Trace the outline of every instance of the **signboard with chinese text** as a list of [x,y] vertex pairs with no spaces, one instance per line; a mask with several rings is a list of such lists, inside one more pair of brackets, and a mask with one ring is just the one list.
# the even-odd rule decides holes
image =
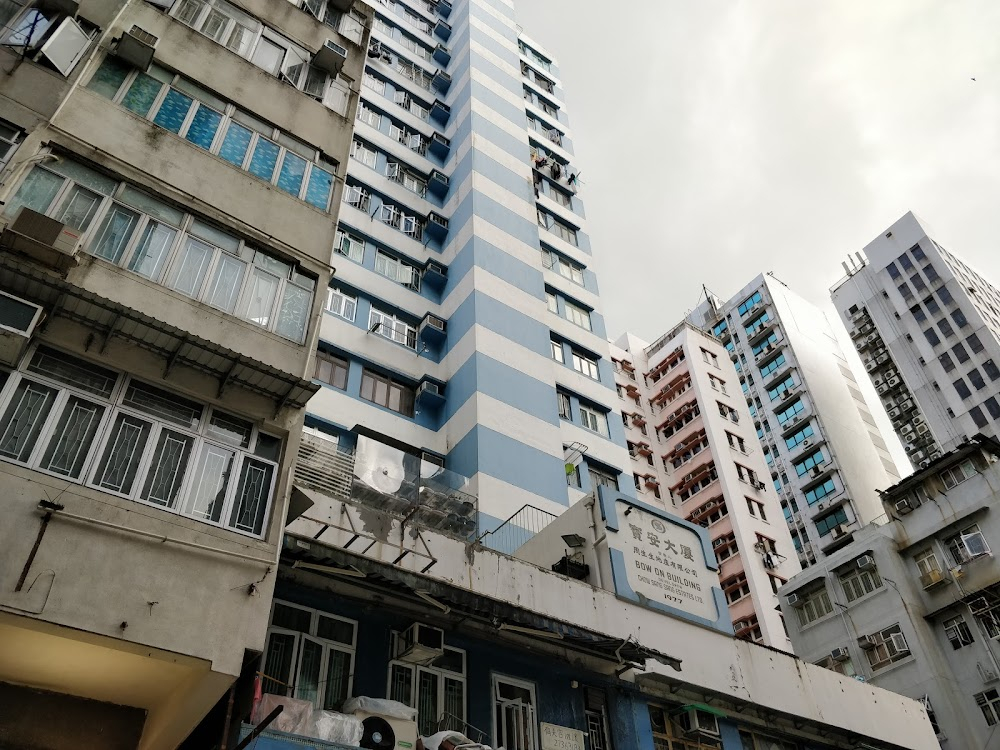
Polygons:
[[602,513],[605,522],[615,590],[618,595],[654,609],[727,632],[732,633],[731,619],[718,580],[718,567],[707,533],[701,528],[622,494],[601,488],[600,496]]
[[541,730],[541,750],[585,750],[584,733],[579,730],[542,722],[540,726]]

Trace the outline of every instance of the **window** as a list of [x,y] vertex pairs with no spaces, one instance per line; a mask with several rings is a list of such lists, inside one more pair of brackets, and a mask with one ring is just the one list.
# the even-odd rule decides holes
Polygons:
[[790,373],[784,380],[770,388],[767,391],[770,401],[774,401],[784,394],[788,390],[795,387],[796,383],[793,376]]
[[739,549],[735,539],[735,534],[732,531],[713,540],[713,547],[718,563],[721,563],[739,553]]
[[780,424],[784,425],[789,420],[804,411],[805,405],[801,399],[797,399],[794,403],[776,412],[777,418]]
[[712,499],[695,509],[687,518],[689,522],[697,524],[707,528],[718,522],[728,515],[729,511],[724,498],[720,496]]
[[750,590],[745,573],[740,573],[736,575],[722,580],[720,584],[728,603],[732,604],[742,599],[750,594]]
[[10,216],[21,206],[27,206],[81,231],[87,253],[299,343],[304,342],[316,281],[291,263],[254,248],[237,237],[209,225],[123,183],[118,182],[70,160],[64,159],[43,167],[35,165],[6,207]]
[[963,363],[969,360],[970,356],[961,342],[952,347],[952,351],[955,355],[959,363]]
[[960,615],[946,620],[942,623],[946,637],[955,651],[965,646],[970,645],[975,642],[972,633],[965,619]]
[[869,647],[865,651],[867,657],[873,671],[877,671],[908,657],[910,653],[906,640],[901,632],[900,625],[896,624],[881,631],[867,636]]
[[578,245],[577,231],[545,211],[537,209],[537,222],[539,226],[546,229],[574,246]]
[[738,314],[742,317],[744,316],[762,302],[762,297],[761,292],[757,291],[738,306]]
[[571,322],[589,331],[592,326],[590,312],[568,301],[564,301],[565,317]]
[[[694,734],[686,731],[679,715],[679,706],[667,707],[647,705],[653,736],[653,742],[652,747],[656,750],[716,750],[722,748],[722,741],[703,735]],[[713,717],[706,716],[701,711],[703,720],[707,721]]]
[[716,367],[718,367],[718,357],[713,353],[703,348],[701,348],[702,357],[703,361]]
[[759,355],[769,347],[772,347],[777,344],[778,338],[776,333],[772,332],[764,339],[752,347],[752,353],[755,357]]
[[557,392],[557,400],[558,414],[560,418],[569,420],[572,418],[571,413],[571,401],[569,395],[561,392]]
[[975,702],[982,712],[988,726],[993,726],[1000,722],[1000,694],[997,689],[991,689],[978,694],[974,695]]
[[19,145],[24,135],[23,131],[0,119],[0,170],[5,168]]
[[785,439],[786,446],[790,451],[814,435],[814,430],[812,424],[806,424],[806,425]]
[[574,369],[584,375],[595,380],[600,380],[600,376],[597,361],[574,351],[572,354],[572,364]]
[[977,353],[983,350],[984,346],[979,338],[977,334],[974,333],[966,338],[966,342],[969,346],[973,353]]
[[812,453],[799,462],[794,463],[794,467],[798,476],[802,476],[813,469],[818,469],[827,460],[822,448]]
[[750,515],[755,516],[764,521],[767,521],[763,503],[748,497],[745,498]]
[[[338,230],[335,242],[335,251],[358,263],[362,263],[364,258],[365,242],[362,238],[348,233],[342,230]],[[350,188],[345,189],[345,196]]]
[[595,409],[581,404],[580,407],[581,420],[584,427],[605,437],[608,437],[608,424],[606,414]]
[[73,356],[40,345],[24,362],[22,371],[11,375],[6,398],[0,401],[0,458],[145,504],[258,537],[262,535],[270,507],[281,444],[280,439],[257,430],[253,423],[213,408],[206,416],[206,406]]
[[321,151],[292,137],[218,97],[187,79],[154,65],[146,72],[127,68],[117,58],[108,56],[87,86],[144,118],[285,192],[323,211],[330,210],[336,164],[325,157]]
[[[427,664],[416,665],[399,661],[390,661],[388,671],[388,698],[418,709],[418,730],[421,735],[427,736],[443,729],[463,730],[466,714],[466,656],[464,651],[444,645],[444,654],[435,658]],[[399,634],[393,632],[391,642],[392,653],[398,653]]]
[[836,527],[847,524],[850,522],[846,512],[843,508],[838,508],[837,510],[815,519],[815,524],[819,538],[824,537],[831,533]]
[[760,367],[760,373],[763,379],[777,370],[787,362],[783,352]]
[[360,141],[353,140],[350,156],[368,167],[373,169],[376,167],[378,154],[374,149],[370,148]]
[[753,337],[767,325],[771,320],[769,314],[765,311],[744,326],[748,339]]
[[958,484],[973,477],[977,473],[974,464],[971,460],[966,460],[945,470],[939,475],[946,489],[949,490]]
[[924,331],[925,338],[932,346],[936,346],[940,343],[940,339],[936,332],[933,328],[929,328]]
[[565,364],[564,352],[563,345],[559,342],[552,340],[550,342],[551,356],[554,361]]
[[[359,102],[357,116],[357,120],[366,124],[377,130],[380,129],[382,115],[374,110],[370,109],[367,105]],[[374,84],[380,84],[384,93],[385,83],[379,80],[366,75],[364,82],[370,88],[375,88]],[[375,82],[371,85],[369,82]]]
[[619,490],[619,485],[618,478],[610,472],[598,469],[593,466],[588,464],[588,472],[590,476],[592,484],[595,489],[600,486],[603,486],[616,491]]
[[541,250],[543,266],[550,269],[556,270],[564,277],[582,286],[586,285],[583,272],[583,267],[549,250],[544,248]]
[[949,353],[946,352],[939,356],[939,361],[946,372],[949,372],[955,368],[955,364],[952,359]]
[[346,361],[323,351],[318,351],[316,357],[316,368],[314,377],[318,380],[341,390],[346,390],[349,365]]
[[414,407],[415,393],[414,388],[366,369],[363,370],[360,394],[361,398],[408,417],[414,417]]
[[352,692],[356,642],[357,622],[286,602],[274,600],[263,660],[263,692],[284,695],[311,702],[316,709],[337,711]]
[[408,214],[397,206],[383,202],[375,215],[381,222],[418,241],[422,239],[424,226],[424,221],[413,215]]
[[882,581],[875,570],[866,570],[856,569],[840,576],[840,580],[848,602],[852,602],[882,587]]
[[[362,82],[363,85],[378,94],[384,96],[386,92],[386,83],[383,79],[378,78],[367,72],[365,72]],[[373,126],[377,128],[379,126],[375,125]]]
[[328,296],[326,305],[326,309],[333,314],[352,322],[355,320],[357,305],[357,298],[347,294],[335,287],[328,288]]
[[508,750],[538,750],[536,703],[535,684],[495,674],[492,678],[494,696],[493,716],[494,722],[494,746],[504,747]]
[[934,550],[929,549],[921,552],[914,556],[914,561],[919,573],[922,577],[935,572],[941,572],[941,567]]
[[420,291],[421,270],[414,265],[408,262],[390,255],[380,250],[376,250],[375,271],[380,274],[414,291]]
[[982,557],[991,556],[991,550],[977,523],[964,529],[959,533],[946,539],[944,543],[955,565],[962,565]]
[[952,314],[952,318],[957,326],[961,328],[967,327],[969,324],[967,318],[961,310],[955,310]]
[[969,380],[976,389],[979,390],[983,389],[986,385],[982,375],[977,368],[974,368],[968,372],[968,376]]
[[373,306],[370,311],[369,326],[369,331],[378,335],[415,350],[417,346],[417,331],[416,327],[388,313],[379,310]]
[[807,503],[811,505],[828,496],[836,492],[837,488],[832,477],[819,484],[812,487],[804,493]]
[[797,609],[800,626],[805,626],[829,614],[833,611],[833,606],[826,588],[821,588],[812,592],[800,594],[800,598],[804,597],[804,603]]

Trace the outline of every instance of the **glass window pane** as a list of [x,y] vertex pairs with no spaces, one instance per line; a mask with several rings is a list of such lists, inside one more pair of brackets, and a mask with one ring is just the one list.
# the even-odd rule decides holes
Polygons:
[[352,658],[351,654],[328,647],[328,655],[326,681],[322,707],[327,710],[338,710],[348,695]]
[[234,254],[238,254],[240,244],[240,240],[236,237],[226,232],[199,220],[195,219],[192,223],[188,231],[191,234],[207,241]]
[[215,249],[209,245],[189,236],[181,249],[176,265],[172,286],[175,290],[192,297],[197,297],[203,285],[205,277]]
[[164,203],[130,186],[124,186],[119,196],[121,201],[147,214],[172,225],[179,226],[184,216],[183,212]]
[[256,447],[254,451],[255,455],[276,462],[280,460],[282,442],[280,438],[259,432]]
[[272,75],[277,75],[281,69],[282,64],[285,52],[284,48],[265,38],[261,38],[258,43],[251,58],[252,62]]
[[93,394],[109,397],[119,377],[117,373],[86,361],[45,347],[39,347],[32,357],[27,369],[31,372],[39,374]]
[[299,632],[309,633],[311,629],[312,613],[308,610],[275,602],[272,620],[272,625],[278,627]]
[[57,393],[56,389],[23,379],[18,385],[4,415],[0,432],[0,455],[23,462],[28,460],[51,409]]
[[79,477],[89,453],[90,448],[105,410],[103,406],[88,401],[73,395],[67,401],[42,460],[41,468],[70,477]]
[[133,82],[120,103],[131,111],[144,117],[147,115],[163,84],[145,73],[140,73]]
[[99,94],[108,98],[114,98],[130,71],[129,67],[121,62],[116,57],[108,55],[102,62],[99,68],[89,82],[87,87]]
[[316,635],[322,638],[344,644],[352,647],[354,642],[355,625],[347,621],[319,615]]
[[329,172],[313,165],[311,169],[307,188],[305,196],[305,200],[312,205],[322,210],[328,210],[332,190],[333,180],[333,175]]
[[276,333],[297,342],[302,342],[304,339],[312,302],[312,293],[286,282],[275,328]]
[[392,664],[390,668],[390,676],[389,699],[397,701],[409,706],[413,706],[412,692],[413,668],[404,665]]
[[221,517],[234,459],[234,451],[206,443],[202,445],[194,476],[184,508],[184,513],[200,519],[218,522]]
[[249,447],[253,428],[252,423],[220,411],[213,411],[210,421],[205,433],[206,437],[244,449]]
[[147,471],[146,481],[142,493],[142,499],[166,507],[173,507],[180,491],[188,464],[192,447],[194,441],[192,437],[163,428],[159,436],[151,465]]
[[248,169],[253,174],[269,182],[270,182],[273,175],[280,149],[275,143],[263,138],[258,138]]
[[186,136],[187,140],[207,150],[211,147],[222,118],[220,113],[205,106],[200,105],[188,129]]
[[174,133],[179,133],[194,101],[191,97],[171,88],[162,102],[152,122]]
[[124,494],[130,494],[138,471],[140,461],[147,443],[151,427],[150,423],[126,414],[119,414],[105,448],[104,454],[93,478],[94,483],[100,487]]
[[231,122],[228,128],[219,153],[222,158],[238,167],[242,167],[252,135],[252,131],[240,125]]
[[6,205],[4,212],[7,216],[13,217],[22,205],[39,213],[46,213],[53,200],[65,181],[63,177],[35,166],[21,185],[16,194]]
[[302,638],[301,650],[297,678],[295,682],[295,698],[313,703],[317,706],[320,687],[320,677],[322,666],[323,646],[315,641],[308,638]]
[[286,633],[270,633],[268,639],[263,668],[264,675],[263,682],[263,692],[271,694],[285,695],[288,689],[286,686],[292,681],[290,673],[295,654],[297,639],[295,635]]
[[135,212],[125,208],[118,204],[113,204],[111,209],[106,216],[95,240],[90,249],[91,254],[105,259],[113,263],[118,263],[122,257],[127,246],[139,221],[139,215]]
[[422,736],[428,736],[434,734],[437,730],[437,721],[439,717],[438,702],[438,686],[439,676],[432,672],[418,669],[418,721],[419,731]]
[[48,164],[52,170],[69,178],[79,185],[84,187],[91,191],[107,196],[112,195],[119,185],[118,181],[70,159],[62,159]]
[[245,307],[246,311],[244,317],[250,321],[266,328],[270,323],[279,281],[276,277],[258,268],[253,268],[252,277]]
[[146,226],[133,254],[129,269],[147,278],[154,280],[158,280],[166,259],[177,233],[176,229],[154,221],[149,221]]
[[304,177],[306,165],[306,160],[290,152],[286,151],[279,174],[277,183],[278,187],[296,197],[299,195]]
[[261,535],[270,497],[272,480],[274,469],[273,465],[251,458],[245,458],[229,523],[231,527],[257,535]]
[[64,197],[60,206],[54,216],[57,220],[73,228],[83,231],[87,230],[103,199],[102,196],[78,185],[74,185]]
[[214,278],[210,284],[206,302],[210,305],[231,313],[235,310],[241,288],[247,263],[223,254],[216,269]]
[[154,417],[174,423],[186,428],[197,429],[200,422],[203,408],[200,404],[183,398],[173,393],[134,380],[130,382],[123,401],[123,405]]

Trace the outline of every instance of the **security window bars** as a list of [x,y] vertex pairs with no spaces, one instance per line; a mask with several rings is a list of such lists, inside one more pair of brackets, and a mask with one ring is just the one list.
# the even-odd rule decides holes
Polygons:
[[848,602],[854,601],[882,587],[882,581],[877,572],[873,570],[861,570],[857,569],[841,576],[840,581],[845,593]]
[[9,379],[0,399],[0,458],[113,494],[244,533],[261,537],[270,506],[277,467],[278,439],[260,432],[248,421],[199,404],[70,355],[40,346]]
[[8,216],[24,205],[81,231],[85,251],[110,263],[299,343],[304,342],[316,281],[291,263],[252,247],[239,238],[207,224],[124,183],[120,183],[66,158],[51,165],[33,167],[5,209]]
[[366,369],[363,371],[360,394],[361,398],[408,417],[414,417],[414,409],[415,391],[412,387]]
[[[417,709],[418,729],[421,735],[427,736],[443,729],[465,730],[466,680],[466,659],[464,651],[445,645],[443,656],[438,656],[428,663],[419,665],[400,661],[390,661],[388,669],[388,698]],[[397,653],[399,636],[393,632],[391,640],[392,653]]]
[[417,343],[417,331],[416,327],[388,313],[380,311],[373,307],[370,312],[369,327],[371,332],[415,350]]
[[993,726],[1000,723],[1000,692],[996,689],[992,689],[977,694],[973,696],[976,704],[980,709],[988,726]]
[[146,72],[129,68],[110,55],[105,59],[87,86],[138,115],[221,158],[236,167],[323,211],[330,209],[336,165],[315,148],[297,140],[209,92],[187,79],[154,65]]
[[273,605],[262,665],[264,692],[292,697],[311,702],[315,708],[322,710],[337,710],[352,693],[356,646],[357,622],[276,599]]

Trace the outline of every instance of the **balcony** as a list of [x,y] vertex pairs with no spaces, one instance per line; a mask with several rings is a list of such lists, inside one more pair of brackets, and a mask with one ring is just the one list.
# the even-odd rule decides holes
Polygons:
[[[335,442],[307,432],[302,438],[294,473],[295,485],[317,492],[334,500],[377,510],[400,519],[408,526],[429,529],[470,542],[478,536],[478,499],[468,492],[469,480],[436,464],[364,436],[359,436],[357,450],[341,451]],[[301,517],[332,526],[329,520],[309,519],[308,511]]]

